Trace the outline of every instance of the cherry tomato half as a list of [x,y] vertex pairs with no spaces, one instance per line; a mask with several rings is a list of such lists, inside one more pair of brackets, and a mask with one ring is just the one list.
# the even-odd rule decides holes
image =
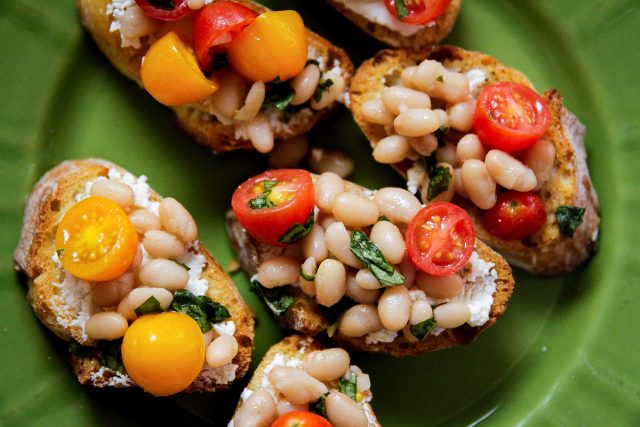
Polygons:
[[217,47],[221,49],[223,45],[228,44],[235,36],[239,32],[253,21],[258,14],[250,9],[233,1],[225,0],[220,0],[206,6],[199,12],[194,21],[193,32],[194,49],[199,62],[202,67],[206,69],[210,69],[211,59],[211,49]]
[[[420,25],[428,23],[433,21],[439,17],[445,12],[449,5],[451,0],[405,0],[407,11],[407,16],[400,20],[403,22],[409,24]],[[397,18],[398,16],[395,0],[384,0],[385,6],[391,15]]]
[[474,117],[474,128],[480,140],[485,146],[502,150],[508,153],[514,153],[529,148],[544,135],[551,122],[551,116],[548,108],[543,98],[530,88],[514,82],[500,82],[486,86],[478,97]]
[[546,212],[543,200],[537,193],[529,192],[508,191],[499,195],[496,204],[491,209],[484,211],[483,218],[484,226],[489,233],[506,240],[520,240],[533,234],[542,228],[546,221]]
[[473,224],[467,212],[457,206],[447,202],[434,202],[421,209],[408,226],[405,239],[410,259],[417,268],[430,275],[441,276],[452,274],[464,267],[473,252],[475,240],[475,232]]
[[189,6],[187,0],[135,0],[137,4],[145,14],[154,19],[168,21],[177,20],[184,17],[193,11]]
[[251,236],[263,243],[283,247],[283,243],[279,241],[295,225],[303,226],[313,211],[315,198],[313,184],[311,176],[307,171],[295,169],[280,169],[265,172],[242,183],[235,191],[232,197],[232,208],[239,221]]
[[281,416],[272,423],[270,427],[331,427],[331,424],[324,418],[317,414],[306,411],[293,411]]

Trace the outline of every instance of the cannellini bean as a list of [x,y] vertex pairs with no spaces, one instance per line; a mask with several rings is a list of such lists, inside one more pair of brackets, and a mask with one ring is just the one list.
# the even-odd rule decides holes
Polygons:
[[237,110],[241,108],[245,100],[245,96],[247,88],[247,81],[238,74],[230,70],[223,70],[218,75],[219,83],[219,88],[212,94],[210,98],[213,108],[218,112],[228,118],[232,118],[235,114]]
[[318,224],[322,226],[325,231],[331,224],[338,222],[333,215],[321,212],[317,215],[317,220]]
[[165,288],[139,287],[132,290],[122,299],[117,308],[117,311],[125,317],[129,321],[134,321],[137,317],[135,310],[148,300],[152,296],[158,301],[162,310],[166,310],[170,306],[173,299],[173,294]]
[[91,315],[87,320],[84,327],[85,332],[90,339],[97,340],[113,340],[123,337],[128,327],[128,321],[120,313],[108,311],[110,312],[102,312]]
[[270,392],[264,389],[258,389],[242,404],[234,416],[233,421],[235,427],[269,427],[277,417],[276,404]]
[[377,162],[385,164],[393,164],[402,161],[409,153],[411,147],[407,138],[400,135],[391,135],[379,140],[373,151],[373,157]]
[[309,163],[312,170],[317,173],[332,172],[343,178],[346,177],[352,173],[354,168],[354,161],[344,153],[337,150],[328,150],[320,148],[315,148],[311,150],[311,154],[309,158]]
[[164,198],[160,204],[159,209],[159,215],[162,226],[169,232],[175,235],[186,243],[196,239],[198,232],[196,224],[193,218],[186,208],[176,200],[172,198]]
[[280,417],[290,412],[299,411],[308,411],[308,405],[295,405],[289,402],[285,401],[278,401],[276,408],[277,413],[278,417]]
[[345,311],[340,319],[338,326],[338,329],[342,335],[349,337],[360,337],[379,330],[383,329],[383,327],[379,317],[377,309],[374,305],[366,304],[358,304]]
[[471,130],[473,126],[473,120],[476,102],[474,99],[452,105],[448,109],[448,122],[450,127],[462,132],[467,132]]
[[411,309],[411,313],[409,321],[409,325],[415,325],[425,321],[433,317],[433,311],[431,306],[428,301],[424,300],[416,300],[412,305]]
[[465,134],[459,141],[456,147],[456,160],[459,165],[461,165],[467,160],[471,159],[484,160],[486,153],[484,147],[477,136],[474,134]]
[[284,395],[287,400],[294,404],[306,404],[315,401],[328,391],[327,386],[301,369],[287,366],[276,366],[268,373],[268,379],[274,388]]
[[459,195],[466,198],[469,198],[468,194],[465,189],[464,186],[462,178],[462,169],[460,168],[456,168],[454,169],[455,179],[455,192]]
[[206,361],[207,365],[213,368],[221,367],[227,365],[231,362],[238,352],[238,344],[236,338],[232,335],[228,335],[224,334],[213,340],[206,348]]
[[294,258],[283,256],[275,256],[261,263],[257,271],[258,280],[263,287],[270,288],[298,283],[299,275],[299,270],[300,262]]
[[274,148],[274,134],[271,126],[269,117],[264,112],[260,112],[247,124],[247,133],[254,148],[261,153],[268,153]]
[[133,5],[126,8],[123,14],[119,19],[120,26],[119,30],[123,37],[132,38],[132,39],[139,38],[150,35],[158,29],[161,25],[158,21],[151,18],[144,13],[141,8],[136,5]]
[[337,427],[366,427],[369,425],[367,417],[363,410],[353,400],[343,393],[335,391],[331,391],[325,401],[325,406],[328,419],[332,426]]
[[412,287],[414,283],[416,275],[416,270],[412,262],[407,255],[398,265],[398,271],[402,274],[405,279],[404,285],[408,288]]
[[315,184],[315,201],[320,210],[324,212],[331,212],[334,199],[340,193],[344,192],[344,183],[341,177],[335,173],[331,172],[325,172],[320,175]]
[[431,101],[428,95],[423,92],[400,86],[387,87],[383,90],[381,99],[387,111],[393,115],[397,115],[406,110],[415,108],[426,109],[431,109]]
[[376,223],[379,217],[379,210],[376,204],[369,199],[357,193],[343,192],[335,197],[332,207],[332,212],[336,219],[342,222],[347,226],[355,228],[362,228]]
[[404,238],[398,227],[389,221],[378,221],[372,228],[369,238],[380,250],[387,261],[392,264],[397,264],[401,262],[405,255],[406,247]]
[[399,331],[407,325],[411,312],[411,299],[408,290],[405,286],[401,285],[386,288],[379,299],[377,309],[380,320],[384,328],[391,331]]
[[408,138],[408,141],[411,147],[419,154],[423,156],[430,156],[438,147],[438,141],[436,136],[432,133],[427,135],[415,138]]
[[378,207],[381,215],[386,216],[392,223],[398,223],[409,224],[414,217],[422,207],[421,202],[411,193],[404,189],[392,187],[386,187],[377,191],[374,197],[374,201]]
[[357,391],[361,393],[370,390],[371,386],[371,383],[369,375],[362,372],[358,372],[357,375]]
[[414,85],[419,89],[429,94],[433,93],[434,86],[438,83],[438,78],[445,75],[448,72],[440,62],[433,60],[426,60],[418,65],[417,69],[413,72],[412,79]]
[[370,123],[382,125],[387,126],[393,123],[394,118],[386,109],[382,101],[379,97],[375,99],[369,100],[362,104],[360,111],[365,121]]
[[418,137],[426,135],[436,131],[441,125],[438,115],[429,109],[410,109],[400,113],[394,120],[394,129],[398,134],[409,137]]
[[278,141],[275,145],[272,151],[268,152],[268,160],[271,167],[276,168],[290,168],[298,166],[304,159],[309,149],[309,142],[307,136],[299,136],[294,138]]
[[451,164],[451,165],[456,164],[456,146],[450,142],[446,142],[444,146],[440,147],[436,150],[436,157],[439,162],[443,162]]
[[481,209],[489,209],[494,206],[497,200],[496,187],[496,183],[489,173],[484,162],[474,159],[470,159],[463,163],[461,170],[461,176],[465,191],[473,203]]
[[447,112],[442,109],[434,109],[433,111],[438,117],[440,121],[440,128],[447,127],[449,126],[449,118]]
[[416,285],[430,297],[438,299],[445,299],[452,298],[460,294],[464,285],[462,278],[457,274],[453,274],[445,276],[434,276],[421,272],[419,272],[416,279]]
[[354,278],[355,281],[361,288],[369,290],[376,290],[382,287],[379,281],[376,277],[370,270],[366,268],[361,268],[356,274]]
[[[380,293],[380,289],[366,289],[362,287],[357,283],[354,274],[347,274],[347,288],[345,294],[348,297],[359,303],[364,304],[375,304],[378,300]],[[380,288],[379,282],[377,284]]]
[[536,176],[537,184],[534,190],[539,190],[549,179],[553,170],[555,159],[555,148],[553,144],[546,140],[539,140],[536,144],[527,151],[523,160],[524,164],[532,170]]
[[485,158],[485,162],[488,172],[495,181],[502,186],[508,189],[524,192],[533,190],[537,184],[537,180],[533,170],[526,166],[521,162],[503,151],[494,149],[489,151]]
[[455,170],[450,164],[442,162],[436,163],[436,167],[445,168],[449,169],[450,178],[448,187],[443,191],[430,199],[428,199],[428,195],[429,185],[422,185],[421,196],[422,200],[424,203],[440,201],[450,202],[454,196],[456,187],[455,180]]
[[151,230],[144,233],[143,246],[149,255],[154,258],[178,259],[184,256],[186,252],[186,245],[174,235],[164,231],[158,230]]
[[310,63],[291,81],[291,86],[294,91],[295,95],[291,103],[293,105],[299,105],[308,101],[315,94],[320,78],[320,70],[317,65]]
[[[315,280],[306,280],[301,274],[299,278],[300,287],[305,294],[312,297],[316,296]],[[317,264],[316,260],[312,257],[308,257],[302,265],[300,270],[303,271],[308,275],[315,276],[317,269]]]
[[195,10],[201,9],[205,4],[205,0],[187,0],[188,5],[190,9]]
[[339,379],[346,373],[350,365],[350,358],[348,353],[344,350],[340,348],[333,348],[331,349],[314,351],[308,354],[303,358],[302,367],[304,371],[316,379],[325,383]]
[[460,103],[468,99],[470,95],[470,89],[468,80],[466,76],[460,73],[454,72],[447,72],[443,77],[441,92],[442,97],[447,103],[452,104]]
[[325,108],[337,100],[338,97],[344,92],[346,83],[343,76],[330,73],[327,73],[327,78],[331,79],[333,83],[328,89],[322,92],[321,96],[319,101],[316,101],[314,97],[311,101],[311,108],[315,110],[320,110]]
[[415,88],[413,80],[413,76],[418,67],[416,66],[411,66],[404,68],[400,76],[403,86],[411,88]]
[[346,270],[344,265],[339,261],[331,259],[325,259],[319,266],[317,270],[315,279],[316,295],[316,301],[320,304],[329,307],[335,304],[344,296],[346,289]]
[[173,292],[186,287],[189,277],[187,270],[183,267],[172,261],[165,259],[153,259],[143,265],[138,273],[138,279],[142,285],[153,287],[163,288]]
[[449,302],[438,306],[432,311],[438,327],[447,329],[459,327],[468,321],[471,315],[470,311],[467,305],[461,302]]
[[129,214],[129,219],[138,233],[143,234],[147,231],[152,230],[160,230],[162,226],[160,222],[159,216],[145,209],[136,209]]
[[252,85],[245,99],[243,107],[236,112],[233,119],[240,121],[250,121],[257,115],[264,101],[266,92],[266,87],[264,83],[256,80]]
[[351,238],[349,233],[342,222],[335,222],[326,228],[325,233],[325,242],[330,253],[338,260],[345,264],[355,268],[364,268],[363,263],[351,252]]
[[134,203],[134,196],[133,189],[128,185],[123,183],[110,180],[98,180],[93,183],[90,192],[91,196],[100,196],[112,200],[124,209],[130,208]]
[[325,240],[325,232],[323,228],[320,224],[315,224],[310,231],[302,240],[301,244],[303,253],[305,258],[313,258],[317,263],[321,262],[328,257],[328,249]]
[[135,275],[131,272],[126,272],[111,281],[92,283],[92,299],[94,303],[100,306],[111,306],[119,302],[135,285]]

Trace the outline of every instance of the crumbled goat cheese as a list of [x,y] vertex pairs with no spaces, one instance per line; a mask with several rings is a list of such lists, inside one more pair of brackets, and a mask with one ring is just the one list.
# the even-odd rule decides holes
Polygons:
[[240,396],[240,398],[242,401],[246,401],[254,392],[254,391],[247,388],[245,388],[242,392]]
[[375,344],[380,342],[385,343],[389,343],[393,342],[398,335],[397,332],[391,331],[384,329],[378,331],[370,333],[366,335],[365,340],[367,344]]
[[477,97],[483,84],[486,81],[487,77],[484,71],[479,68],[473,68],[464,74],[469,82],[470,92],[472,96]]
[[206,365],[203,368],[199,376],[204,378],[210,380],[216,384],[220,385],[224,385],[232,382],[236,377],[236,372],[238,368],[237,364],[230,363],[221,367],[216,368],[212,368]]
[[147,182],[147,178],[144,174],[137,177],[127,172],[123,174],[116,168],[110,168],[108,173],[109,179],[117,180],[128,185],[133,189],[134,195],[134,204],[138,207],[144,208],[156,214],[159,212],[159,202],[151,200],[151,189]]
[[105,366],[101,366],[98,370],[91,375],[91,384],[98,384],[106,381],[106,384],[110,386],[123,387],[131,386],[133,383],[131,379],[127,375],[120,372],[115,372]]
[[[206,294],[209,284],[207,279],[202,277],[203,270],[206,268],[206,259],[203,254],[199,252],[199,242],[196,240],[190,244],[189,249],[183,257],[176,261],[187,266],[189,278],[186,288],[185,288],[197,296]],[[198,251],[194,253],[191,251],[193,250]]]
[[50,299],[51,305],[56,312],[56,322],[65,328],[79,330],[80,341],[85,342],[89,339],[84,330],[84,325],[91,315],[93,311],[93,305],[91,295],[91,284],[77,278],[65,270],[63,283],[52,283],[52,286],[58,290]]
[[276,353],[272,361],[265,367],[263,371],[263,375],[260,387],[271,391],[271,385],[268,379],[269,374],[271,370],[275,367],[280,366],[287,366],[296,368],[302,365],[301,359],[294,357],[289,357],[284,355],[280,353]]
[[[381,0],[335,0],[348,9],[366,18],[371,21],[386,27],[399,33],[403,36],[410,36],[416,33],[425,27],[425,25],[413,25],[404,23],[400,21],[395,17],[391,15],[384,4]],[[435,24],[433,22],[426,25],[427,27]]]
[[228,321],[221,322],[213,325],[213,328],[218,335],[234,335],[236,329],[235,324],[232,320],[228,320]]
[[110,25],[109,32],[120,32],[121,40],[121,47],[132,47],[137,49],[141,47],[140,37],[130,36],[126,35],[123,29],[121,20],[125,17],[128,9],[139,8],[135,0],[112,0],[111,3],[106,6],[106,15],[113,18]]
[[413,163],[412,167],[407,170],[407,190],[413,194],[416,194],[422,185],[428,177],[427,173],[422,163],[418,161]]

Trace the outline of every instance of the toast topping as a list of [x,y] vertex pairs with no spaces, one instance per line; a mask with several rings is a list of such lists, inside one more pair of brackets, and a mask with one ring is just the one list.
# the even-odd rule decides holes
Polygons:
[[401,35],[406,37],[414,34],[421,30],[423,26],[409,24],[402,22],[392,15],[386,7],[384,0],[335,0],[347,8],[371,21],[396,31]]

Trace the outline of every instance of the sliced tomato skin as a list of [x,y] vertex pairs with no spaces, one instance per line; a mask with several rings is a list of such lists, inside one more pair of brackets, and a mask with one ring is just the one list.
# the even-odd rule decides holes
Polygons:
[[190,14],[192,10],[188,5],[187,0],[174,0],[174,9],[169,10],[154,6],[147,0],[135,0],[137,4],[145,14],[154,19],[166,21],[171,21],[180,19]]
[[488,232],[504,240],[520,240],[534,234],[542,228],[546,221],[546,210],[542,199],[539,194],[532,192],[526,192],[508,191],[499,195],[496,204],[490,209],[483,212],[483,223]]
[[[451,0],[421,0],[417,1],[409,0],[405,0],[407,6],[408,14],[401,22],[416,25],[422,25],[433,21],[440,17],[448,8]],[[395,2],[395,0],[384,0],[385,6],[391,15],[396,18],[398,17]]]
[[[295,224],[303,225],[314,210],[315,202],[314,188],[312,178],[309,172],[299,169],[277,169],[268,171],[247,180],[236,189],[232,197],[232,208],[240,223],[252,237],[263,243],[280,247],[287,246],[277,241]],[[275,181],[295,190],[295,194],[287,200],[272,207],[254,209],[249,206],[249,201],[258,197],[261,193],[256,193],[255,188],[263,181]]]
[[[433,202],[421,209],[408,226],[405,239],[409,257],[416,268],[428,274],[436,276],[443,276],[453,274],[465,266],[473,252],[475,240],[475,230],[471,219],[466,211],[459,207],[447,202]],[[433,228],[426,228],[426,224],[438,224]],[[431,235],[426,235],[427,231],[431,231]]]
[[508,153],[515,153],[529,148],[544,135],[551,123],[551,117],[548,107],[543,98],[531,89],[521,84],[513,82],[500,82],[485,86],[478,97],[474,114],[473,128],[485,147],[499,149]]
[[281,416],[272,423],[270,427],[331,427],[331,424],[324,418],[317,414],[306,411],[292,411]]

